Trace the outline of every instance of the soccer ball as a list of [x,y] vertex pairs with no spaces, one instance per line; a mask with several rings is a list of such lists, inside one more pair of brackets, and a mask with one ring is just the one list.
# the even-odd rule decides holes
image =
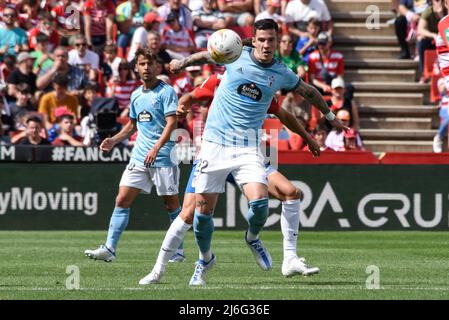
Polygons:
[[215,32],[209,37],[207,45],[207,49],[211,56],[214,61],[219,64],[228,64],[233,62],[237,60],[240,56],[243,48],[242,41],[240,37],[237,33],[232,30],[228,29],[222,29]]

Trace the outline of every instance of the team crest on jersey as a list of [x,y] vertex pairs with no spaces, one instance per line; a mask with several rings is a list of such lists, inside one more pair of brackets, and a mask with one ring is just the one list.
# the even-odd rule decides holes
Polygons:
[[243,96],[250,98],[251,100],[258,101],[262,98],[262,91],[257,87],[255,83],[247,83],[240,85],[237,89],[238,93]]
[[275,77],[272,75],[271,74],[268,78],[268,83],[269,87],[271,87],[275,81]]
[[150,113],[146,111],[142,111],[142,112],[138,114],[138,122],[148,122],[152,121],[152,117],[151,113]]

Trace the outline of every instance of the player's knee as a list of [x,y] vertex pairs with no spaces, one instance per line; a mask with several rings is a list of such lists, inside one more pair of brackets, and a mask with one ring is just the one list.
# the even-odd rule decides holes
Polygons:
[[303,194],[300,189],[296,188],[292,188],[286,193],[285,198],[285,200],[302,200],[303,196]]
[[185,208],[184,206],[180,214],[181,219],[187,224],[191,224],[193,223],[194,213],[194,206],[191,208]]
[[127,197],[124,195],[120,194],[116,196],[115,205],[117,207],[124,208],[128,208],[132,205],[131,204],[132,201]]

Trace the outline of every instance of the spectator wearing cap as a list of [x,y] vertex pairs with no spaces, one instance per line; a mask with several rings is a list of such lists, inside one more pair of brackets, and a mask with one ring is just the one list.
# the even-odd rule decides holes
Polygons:
[[158,60],[160,60],[162,63],[163,70],[161,71],[162,73],[167,75],[169,74],[168,70],[169,70],[168,66],[170,62],[172,59],[168,52],[162,47],[161,40],[161,36],[158,32],[154,31],[149,31],[151,32],[148,32],[147,42],[147,46],[151,51],[151,52],[157,56]]
[[3,14],[2,18],[5,26],[0,28],[0,57],[7,53],[11,55],[17,55],[21,51],[26,51],[29,49],[28,44],[28,38],[26,32],[22,29],[16,26],[16,22],[17,14],[16,9],[10,6],[6,6],[3,10]]
[[[336,151],[344,151],[344,136],[345,132],[340,129],[333,128],[329,133],[326,139],[326,146]],[[342,124],[349,127],[350,119],[351,121],[350,114],[347,110],[339,110],[336,115],[336,118],[339,119]],[[356,135],[356,141],[358,146],[361,147],[363,146],[362,141],[358,133]],[[352,127],[351,129],[355,131]]]
[[167,51],[173,59],[182,59],[186,57],[195,52],[196,48],[195,44],[190,35],[187,29],[180,24],[177,13],[172,12],[167,16],[166,23],[162,35],[162,41],[161,41],[163,48],[167,50]]
[[341,110],[346,110],[350,113],[350,117],[351,121],[349,125],[354,129],[359,130],[360,128],[359,116],[358,107],[356,103],[352,98],[345,94],[346,92],[346,87],[343,78],[337,77],[332,80],[331,85],[332,91],[332,95],[328,102],[329,108],[335,113]]
[[59,131],[57,136],[52,142],[52,146],[85,146],[83,143],[83,138],[78,136],[74,133],[75,121],[75,116],[71,113],[64,113],[58,117]]
[[27,52],[21,52],[17,57],[17,68],[9,75],[7,79],[8,89],[8,95],[13,98],[14,101],[17,97],[17,86],[22,83],[26,83],[30,88],[31,92],[36,92],[36,76],[33,72],[33,68],[34,60],[31,55]]
[[95,51],[101,52],[107,42],[113,42],[113,27],[115,11],[115,6],[112,1],[104,0],[89,0],[84,3],[83,19],[84,17],[84,30],[87,43],[90,47],[93,47]]
[[88,44],[85,35],[79,34],[73,38],[73,44],[75,48],[69,51],[68,56],[69,57],[68,62],[70,65],[75,66],[85,71],[85,72],[88,77],[89,81],[96,82],[97,80],[97,75],[99,67],[99,58],[98,54],[91,50],[87,48]]
[[45,34],[48,38],[48,50],[52,51],[58,46],[60,41],[60,37],[55,27],[55,23],[50,13],[46,11],[41,11],[39,14],[38,25],[34,28],[29,31],[29,37],[28,35],[30,49],[36,50],[36,48],[38,41],[37,37],[39,33]]
[[290,34],[287,33],[282,35],[280,41],[279,48],[275,55],[275,57],[281,60],[284,64],[301,78],[305,78],[306,75],[305,64],[301,57],[296,50],[293,49],[293,40]]
[[183,4],[181,0],[168,0],[165,4],[160,6],[157,10],[160,17],[166,21],[169,14],[172,13],[176,14],[179,22],[182,27],[189,31],[193,31],[193,22],[191,13],[188,7]]
[[252,26],[254,23],[254,16],[252,13],[254,9],[254,0],[218,0],[218,9],[223,12],[226,18],[227,25],[232,26],[232,25],[245,26]]
[[44,130],[42,124],[42,120],[36,116],[31,116],[26,121],[26,128],[22,133],[15,136],[10,141],[15,144],[26,145],[50,145],[50,142],[42,136],[42,131]]
[[60,46],[55,49],[53,56],[54,64],[50,67],[42,68],[38,75],[36,83],[37,88],[46,92],[48,92],[52,90],[51,82],[56,73],[64,74],[68,81],[68,89],[71,93],[76,94],[81,93],[82,88],[88,83],[87,77],[83,70],[75,66],[71,66],[68,62],[68,53],[65,47]]
[[301,55],[305,63],[308,65],[309,59],[310,54],[318,48],[317,43],[318,45],[317,38],[320,31],[320,25],[319,21],[315,18],[310,18],[307,25],[306,31],[307,31],[306,35],[301,35],[297,41],[295,50]]
[[158,32],[160,27],[160,23],[164,20],[155,12],[149,12],[145,14],[143,26],[137,28],[132,38],[130,47],[127,58],[128,61],[132,61],[134,59],[137,49],[147,47],[147,39],[149,31],[154,31]]
[[325,32],[320,32],[317,39],[318,49],[311,53],[309,57],[308,69],[309,77],[309,82],[319,89],[324,94],[330,94],[332,90],[331,85],[332,79],[338,76],[344,77],[344,59],[343,54],[331,48],[331,43],[328,34]]
[[49,68],[53,65],[53,61],[50,57],[49,46],[49,38],[45,33],[40,33],[35,36],[36,40],[35,50],[29,55],[34,58],[33,73],[37,75],[39,74],[42,68]]
[[207,48],[207,41],[210,35],[217,30],[222,29],[227,27],[226,21],[224,16],[216,7],[216,0],[202,0],[202,7],[192,13],[193,22],[195,34],[195,43],[198,48]]
[[56,116],[55,111],[59,106],[65,106],[69,111],[75,115],[79,114],[78,113],[78,107],[79,103],[76,95],[73,95],[68,92],[68,84],[69,80],[64,74],[60,73],[55,75],[52,81],[53,91],[43,95],[40,101],[38,111],[39,113],[43,114],[45,127],[49,130],[56,121],[57,114]]
[[135,31],[138,27],[142,26],[144,22],[144,15],[152,10],[151,5],[147,3],[143,0],[128,0],[118,5],[116,9],[116,13],[115,20],[117,23],[119,34],[117,40],[117,46],[125,52],[132,38]]
[[298,37],[303,35],[307,35],[306,27],[308,22],[311,18],[315,18],[321,22],[321,30],[327,31],[329,36],[332,36],[333,30],[333,24],[331,16],[325,2],[321,0],[293,0],[288,3],[285,10],[286,18],[288,22],[288,28],[289,32]]
[[364,147],[360,144],[358,142],[359,136],[356,130],[352,128],[351,128],[345,132],[344,133],[344,145],[343,149],[338,151],[365,151]]
[[267,0],[266,3],[266,9],[258,14],[257,15],[255,19],[255,22],[259,20],[266,19],[270,19],[274,20],[279,24],[286,22],[286,20],[284,16],[280,15],[281,0]]

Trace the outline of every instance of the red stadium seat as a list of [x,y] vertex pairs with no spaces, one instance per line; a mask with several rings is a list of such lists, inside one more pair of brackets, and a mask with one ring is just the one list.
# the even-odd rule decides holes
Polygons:
[[272,129],[280,130],[282,127],[283,126],[280,120],[276,118],[270,119],[272,118],[267,118],[269,119],[265,119],[263,126],[263,130],[264,129],[268,131]]
[[246,38],[252,38],[253,34],[253,30],[252,26],[233,26],[235,27],[231,27],[230,29],[236,32],[242,39],[242,40]]
[[424,53],[424,63],[423,76],[425,79],[429,79],[432,77],[434,68],[434,64],[437,58],[437,54],[436,50],[432,49],[433,50],[425,50]]
[[289,150],[289,141],[287,140],[278,140],[278,150],[281,151]]
[[296,134],[292,133],[290,136],[290,139],[289,139],[291,150],[293,150],[297,151],[302,150],[303,140],[304,139],[300,136]]

